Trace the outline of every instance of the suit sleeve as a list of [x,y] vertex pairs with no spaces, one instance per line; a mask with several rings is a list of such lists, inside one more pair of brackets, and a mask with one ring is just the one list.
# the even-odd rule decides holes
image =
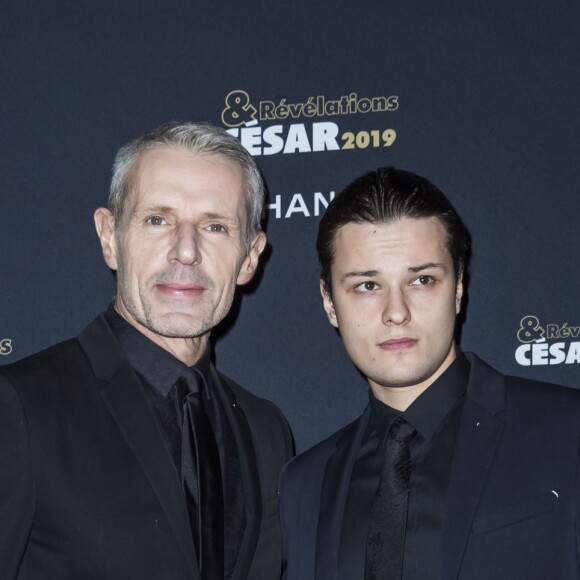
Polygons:
[[27,419],[19,396],[12,384],[0,374],[0,579],[11,580],[17,577],[20,565],[28,540],[32,524],[34,509],[34,497]]
[[285,416],[275,404],[270,401],[266,401],[274,412],[281,430],[285,453],[285,463],[294,457],[295,453],[295,444],[292,432],[288,422]]
[[288,563],[288,556],[287,523],[285,515],[285,497],[286,499],[284,487],[285,479],[285,474],[288,464],[282,469],[279,480],[279,488],[280,504],[279,511],[282,536],[282,571],[281,580],[287,580],[288,575],[287,571]]

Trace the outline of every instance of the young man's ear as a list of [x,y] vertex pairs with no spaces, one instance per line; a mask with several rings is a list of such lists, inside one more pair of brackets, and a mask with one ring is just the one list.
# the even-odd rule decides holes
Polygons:
[[106,208],[98,208],[94,214],[94,220],[97,233],[100,240],[102,251],[106,264],[113,270],[117,271],[117,247],[116,240],[114,219],[110,210]]
[[456,287],[456,293],[455,297],[456,303],[456,314],[459,314],[461,310],[461,304],[463,293],[463,271],[458,272]]
[[251,242],[249,251],[242,264],[237,279],[237,284],[242,285],[248,283],[253,277],[258,265],[260,256],[266,246],[267,239],[265,233],[260,231]]
[[327,291],[323,280],[320,280],[320,289],[323,301],[323,306],[328,318],[330,322],[334,327],[338,328],[338,322],[335,309],[332,298],[331,294]]

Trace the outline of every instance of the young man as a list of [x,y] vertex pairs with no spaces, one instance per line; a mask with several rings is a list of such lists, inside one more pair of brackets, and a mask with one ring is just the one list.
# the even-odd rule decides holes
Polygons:
[[369,173],[350,184],[329,206],[320,224],[317,246],[322,269],[321,290],[325,310],[332,325],[339,330],[349,357],[369,381],[369,404],[361,417],[288,464],[281,477],[280,491],[287,580],[494,580],[580,578],[578,541],[579,503],[580,391],[503,376],[475,356],[463,354],[454,343],[456,316],[460,311],[469,238],[462,221],[445,196],[427,180],[408,172],[388,168]]
[[210,360],[209,334],[229,311],[237,284],[246,284],[252,277],[267,239],[259,227],[264,189],[256,164],[239,142],[221,129],[203,124],[167,124],[129,143],[119,151],[115,163],[108,207],[96,210],[95,221],[106,263],[116,273],[117,293],[113,304],[77,337],[0,370],[0,578],[5,579],[137,579],[260,580],[280,578],[281,542],[277,513],[277,479],[280,468],[291,457],[292,441],[286,421],[273,404],[259,399],[217,372]]

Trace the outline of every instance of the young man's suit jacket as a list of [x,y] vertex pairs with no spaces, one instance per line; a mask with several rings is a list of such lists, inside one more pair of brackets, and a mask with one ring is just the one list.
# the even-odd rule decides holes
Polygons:
[[[571,580],[580,578],[579,538],[580,532],[580,488],[579,465],[580,443],[580,391],[501,375],[475,356],[469,355],[471,369],[454,457],[442,529],[442,567],[436,577],[442,580]],[[289,463],[282,473],[280,487],[285,567],[286,580],[335,580],[342,521],[351,472],[370,416],[368,407],[360,418]]]
[[[199,579],[187,509],[179,478],[136,376],[123,354],[102,315],[78,337],[11,365],[0,367],[0,579],[5,580],[99,580],[162,580]],[[282,465],[292,456],[292,438],[285,419],[273,404],[257,398],[213,369],[216,387],[238,445],[247,521],[234,579],[273,580],[280,577],[281,543],[278,514],[277,479]]]

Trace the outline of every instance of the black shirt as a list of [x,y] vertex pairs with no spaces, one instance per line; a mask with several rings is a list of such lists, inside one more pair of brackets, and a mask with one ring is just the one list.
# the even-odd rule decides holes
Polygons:
[[355,580],[364,578],[366,542],[371,509],[385,460],[384,445],[386,434],[393,420],[400,415],[418,431],[410,444],[411,466],[410,490],[402,580],[427,580],[440,578],[441,542],[441,529],[454,448],[457,437],[470,365],[464,354],[460,352],[447,370],[402,413],[379,401],[369,392],[371,415],[350,480],[341,534],[338,568],[338,580]]
[[[174,387],[177,380],[187,366],[167,351],[150,340],[124,319],[110,306],[105,314],[105,318],[114,334],[130,365],[136,373],[149,406],[152,411],[178,475],[180,477],[181,459],[182,419]],[[222,471],[224,491],[225,534],[224,561],[225,580],[230,578],[236,563],[245,525],[245,513],[239,459],[234,439],[219,398],[215,397],[209,347],[194,366],[203,375],[206,391],[202,394],[206,400],[206,410],[216,438]]]

